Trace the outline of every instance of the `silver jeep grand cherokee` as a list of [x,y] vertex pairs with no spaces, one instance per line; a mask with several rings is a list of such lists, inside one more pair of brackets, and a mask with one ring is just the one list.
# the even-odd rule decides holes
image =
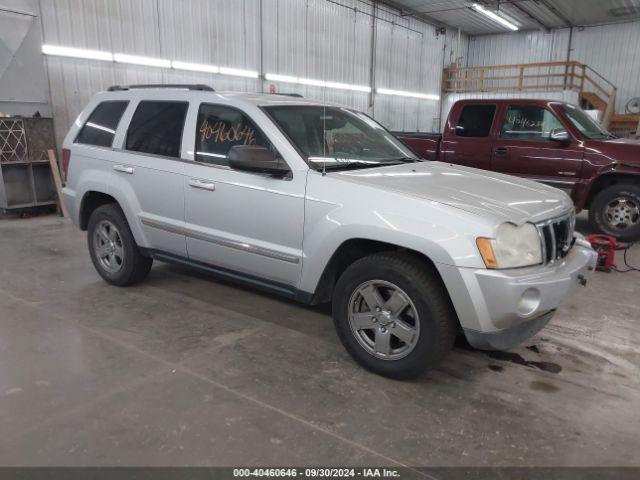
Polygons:
[[411,377],[439,363],[461,331],[475,348],[507,349],[530,337],[545,325],[576,284],[584,284],[596,261],[596,254],[575,230],[572,201],[560,190],[513,177],[443,163],[420,161],[408,148],[367,115],[351,109],[286,96],[242,93],[217,93],[204,85],[115,87],[94,96],[73,125],[64,141],[63,169],[67,178],[63,196],[75,223],[88,233],[88,247],[96,270],[109,283],[122,286],[143,280],[156,260],[186,265],[310,304],[332,302],[333,315],[340,340],[357,362],[376,373],[397,378]]

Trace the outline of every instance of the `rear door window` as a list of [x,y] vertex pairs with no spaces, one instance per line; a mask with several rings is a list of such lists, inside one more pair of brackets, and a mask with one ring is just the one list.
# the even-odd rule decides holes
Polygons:
[[538,141],[548,141],[552,130],[556,128],[565,128],[553,113],[544,107],[532,105],[512,105],[508,107],[505,117],[500,136],[502,139],[515,140]]
[[128,104],[128,101],[106,101],[100,103],[93,111],[77,136],[75,142],[77,143],[111,148],[119,122]]
[[126,143],[126,150],[168,157],[180,158],[182,135],[188,103],[175,101],[141,101],[135,111],[127,132]]
[[224,166],[228,165],[228,152],[234,145],[250,145],[263,146],[269,148],[277,154],[276,150],[247,115],[237,109],[221,105],[203,104],[199,108],[197,124],[195,161]]
[[492,126],[495,115],[496,105],[467,105],[463,107],[456,126],[456,135],[463,137],[488,137]]

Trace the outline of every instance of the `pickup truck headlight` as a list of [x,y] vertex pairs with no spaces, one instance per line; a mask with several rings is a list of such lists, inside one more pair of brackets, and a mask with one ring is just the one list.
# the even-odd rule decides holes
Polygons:
[[541,242],[536,226],[528,222],[519,227],[511,223],[503,223],[498,228],[495,239],[481,237],[477,239],[477,245],[486,267],[492,269],[500,269],[530,266],[542,263],[542,249]]

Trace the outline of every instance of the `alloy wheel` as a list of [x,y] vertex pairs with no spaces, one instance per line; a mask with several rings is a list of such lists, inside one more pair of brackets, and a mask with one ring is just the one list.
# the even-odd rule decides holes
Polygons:
[[359,285],[351,296],[349,302],[349,324],[352,332],[359,343],[369,354],[384,360],[397,360],[406,356],[415,348],[420,334],[420,321],[416,307],[408,295],[398,286],[387,281],[379,280],[370,280]]
[[93,238],[93,245],[95,254],[102,268],[110,273],[116,273],[123,268],[125,256],[122,238],[118,229],[113,223],[107,220],[102,220],[96,227]]

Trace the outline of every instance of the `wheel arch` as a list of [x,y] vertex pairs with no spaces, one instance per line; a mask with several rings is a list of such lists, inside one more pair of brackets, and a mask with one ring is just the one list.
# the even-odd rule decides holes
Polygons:
[[332,254],[321,275],[315,290],[309,302],[311,304],[317,304],[329,302],[331,300],[335,286],[340,276],[346,269],[350,265],[361,258],[373,254],[383,252],[404,252],[413,256],[419,261],[424,263],[438,278],[442,283],[445,289],[449,292],[446,285],[435,264],[427,255],[418,251],[392,243],[364,238],[351,238],[343,242]]
[[82,198],[79,210],[79,226],[81,230],[86,231],[88,227],[89,219],[92,213],[98,208],[103,205],[115,203],[121,208],[117,200],[112,196],[103,192],[92,190],[89,191],[85,192]]
[[591,184],[584,207],[585,209],[589,209],[593,200],[599,192],[610,186],[622,183],[630,183],[640,185],[640,175],[629,173],[613,172],[601,175]]

